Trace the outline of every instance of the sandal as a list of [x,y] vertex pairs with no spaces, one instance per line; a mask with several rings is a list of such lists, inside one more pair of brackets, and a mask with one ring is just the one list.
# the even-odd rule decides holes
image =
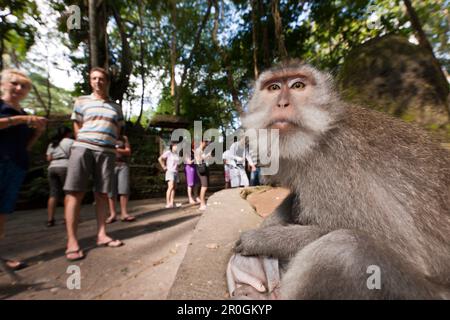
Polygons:
[[[80,260],[85,258],[85,257],[81,249],[76,249],[78,250],[67,251],[65,252],[66,258],[69,261],[75,261]],[[73,255],[76,254],[78,255],[74,258],[70,258],[69,255]]]
[[6,259],[2,259],[7,267],[11,270],[13,271],[17,271],[25,268],[28,266],[25,262],[13,260]]
[[53,227],[55,224],[55,220],[53,219],[49,220],[47,222],[47,227]]
[[121,221],[124,222],[132,222],[136,220],[137,219],[133,216],[128,216],[124,218],[121,218]]
[[115,222],[118,220],[114,217],[115,218],[110,218],[110,217],[106,219],[106,224],[110,224]]
[[[108,241],[103,243],[97,243],[97,246],[100,247],[106,247],[115,248],[123,246],[124,244],[123,242],[117,239],[112,239]],[[117,243],[118,241],[118,245]],[[114,244],[115,243],[117,244]]]

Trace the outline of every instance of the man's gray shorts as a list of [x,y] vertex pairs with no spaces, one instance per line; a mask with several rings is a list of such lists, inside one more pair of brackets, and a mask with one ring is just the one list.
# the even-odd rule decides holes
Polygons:
[[92,190],[90,182],[92,178],[95,192],[103,193],[107,193],[111,192],[111,189],[114,172],[115,160],[115,154],[111,153],[92,150],[79,146],[71,147],[71,152],[69,160],[67,175],[64,187],[64,191],[69,192],[86,192]]
[[128,164],[124,163],[119,163],[115,165],[114,173],[114,177],[112,185],[112,190],[109,194],[110,199],[111,198],[115,197],[119,194],[120,195],[129,195],[130,191],[129,182],[129,168]]

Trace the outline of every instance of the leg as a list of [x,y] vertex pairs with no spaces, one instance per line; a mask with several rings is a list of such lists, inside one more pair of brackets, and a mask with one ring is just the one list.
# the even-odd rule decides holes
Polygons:
[[169,180],[168,183],[168,185],[166,193],[166,207],[173,207],[173,202],[171,202],[171,196],[173,188],[174,181],[173,180]]
[[202,185],[200,192],[200,202],[201,200],[200,206],[202,207],[206,207],[206,197],[207,187],[203,187]]
[[48,215],[47,226],[49,226],[49,227],[54,225],[54,218],[57,204],[58,200],[56,197],[52,196],[50,196],[48,200]]
[[174,200],[176,191],[176,187],[177,185],[175,181],[174,180],[172,190],[170,196],[170,200],[172,205],[174,205]]
[[106,220],[108,205],[108,199],[106,194],[98,192],[95,192],[95,198],[96,204],[95,208],[97,219],[97,236],[99,241],[97,242],[101,242],[107,239],[106,230]]
[[110,212],[109,216],[106,220],[106,222],[107,224],[115,222],[117,214],[116,207],[116,200],[115,196],[111,197],[108,197],[109,212]]
[[129,196],[127,195],[120,195],[121,216],[121,218],[122,221],[130,222],[135,220],[136,218],[133,216],[129,215],[127,209]]
[[187,189],[188,197],[190,205],[191,204],[195,204],[195,201],[192,195],[192,188],[193,190],[192,186],[188,186]]
[[439,293],[436,287],[425,279],[425,276],[417,271],[414,266],[410,265],[399,257],[396,252],[390,249],[388,244],[380,243],[365,235],[349,230],[336,230],[311,243],[301,250],[297,254],[291,261],[288,268],[281,281],[281,299],[420,299],[439,298]]
[[[84,196],[84,192],[69,192],[65,198],[65,203],[64,207],[65,209],[65,213],[67,236],[67,252],[76,252],[80,250],[77,238],[78,220],[79,220],[80,210],[81,203]],[[75,254],[69,254],[67,258],[69,259],[76,254],[79,255],[81,254],[73,253]]]

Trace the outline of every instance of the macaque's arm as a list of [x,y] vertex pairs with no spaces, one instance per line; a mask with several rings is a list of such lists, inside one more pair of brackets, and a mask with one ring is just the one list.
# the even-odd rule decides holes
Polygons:
[[327,233],[316,226],[308,226],[296,225],[292,225],[284,226],[280,225],[257,229],[243,232],[235,248],[235,252],[247,256],[267,256],[282,259],[287,259],[291,258],[300,250],[305,246]]
[[292,218],[292,209],[295,197],[295,194],[291,193],[285,198],[282,202],[269,217],[264,220],[260,228],[262,228],[274,225],[286,225],[294,222]]

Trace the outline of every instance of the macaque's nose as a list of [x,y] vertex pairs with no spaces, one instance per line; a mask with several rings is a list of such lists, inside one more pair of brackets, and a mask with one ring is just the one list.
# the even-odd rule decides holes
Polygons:
[[287,108],[289,106],[289,102],[286,100],[281,100],[278,104],[277,106],[280,108]]
[[289,107],[290,103],[289,102],[289,97],[287,93],[282,92],[279,100],[277,104],[277,107],[280,108],[285,108]]

